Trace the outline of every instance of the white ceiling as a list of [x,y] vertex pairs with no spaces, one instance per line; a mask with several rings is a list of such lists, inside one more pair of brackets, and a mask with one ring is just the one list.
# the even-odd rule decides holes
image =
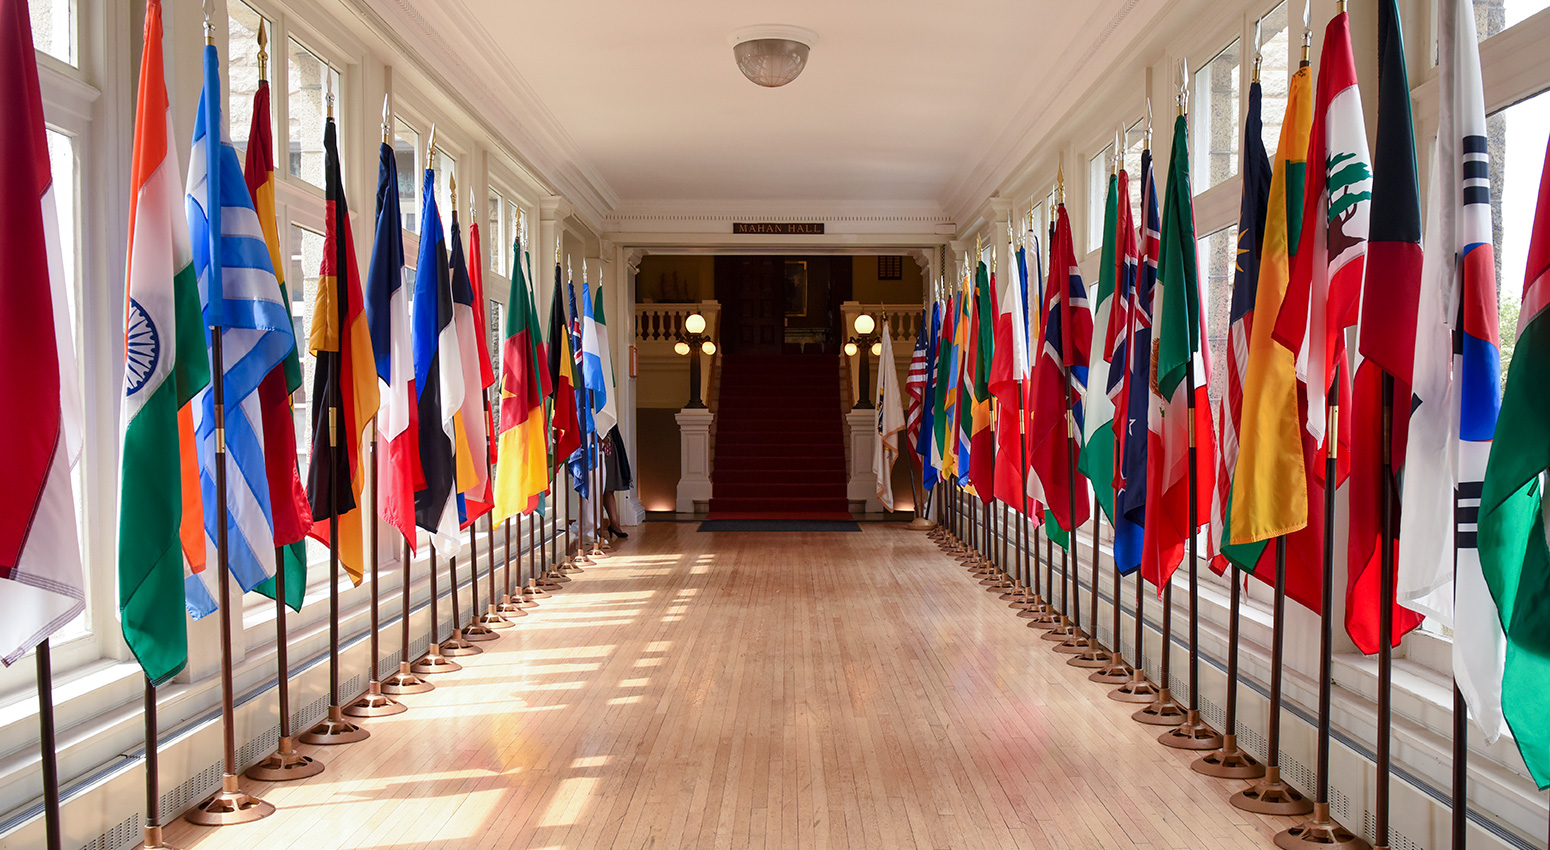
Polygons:
[[[517,119],[533,137],[553,146],[568,171],[588,182],[604,208],[667,201],[932,203],[940,209],[1005,165],[1006,149],[1055,98],[1075,63],[1083,63],[1137,0],[990,0],[953,4],[915,0],[791,0],[779,5],[734,0],[584,0],[512,3],[508,0],[445,0],[422,9],[417,22],[482,78],[483,88]],[[726,39],[737,28],[763,22],[809,27],[820,36],[803,76],[782,89],[763,89],[741,77]],[[402,0],[368,0],[375,6],[406,10]]]

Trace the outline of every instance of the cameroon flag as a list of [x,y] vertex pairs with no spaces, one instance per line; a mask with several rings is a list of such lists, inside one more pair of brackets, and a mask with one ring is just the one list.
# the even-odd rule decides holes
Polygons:
[[518,250],[513,269],[508,302],[508,319],[502,345],[500,393],[501,410],[495,485],[495,520],[500,521],[519,513],[529,513],[537,508],[547,488],[549,463],[541,368],[537,354],[537,316]]

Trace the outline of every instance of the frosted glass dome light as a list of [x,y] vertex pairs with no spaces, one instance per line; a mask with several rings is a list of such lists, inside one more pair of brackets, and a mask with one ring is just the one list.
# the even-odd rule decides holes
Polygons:
[[760,86],[772,88],[784,86],[797,78],[806,67],[812,45],[816,43],[816,33],[802,28],[782,25],[759,25],[734,32],[731,39],[735,59],[741,72],[751,81]]
[[694,313],[687,317],[685,321],[685,328],[689,334],[700,334],[706,329],[706,320],[700,313]]

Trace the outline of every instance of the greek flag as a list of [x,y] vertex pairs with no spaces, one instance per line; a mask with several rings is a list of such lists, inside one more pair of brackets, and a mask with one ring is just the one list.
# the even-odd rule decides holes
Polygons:
[[[215,46],[206,45],[203,58],[204,84],[195,125],[186,190],[186,205],[207,345],[218,331],[222,349],[222,371],[213,377],[223,392],[226,487],[224,513],[216,492],[217,445],[214,386],[204,388],[193,404],[207,551],[214,553],[220,522],[227,530],[227,566],[245,592],[271,577],[275,572],[273,521],[266,473],[258,385],[293,347],[288,306],[283,302],[266,243],[220,110],[222,88]],[[216,577],[211,568],[201,568],[187,579],[185,590],[189,612],[197,618],[216,610]]]

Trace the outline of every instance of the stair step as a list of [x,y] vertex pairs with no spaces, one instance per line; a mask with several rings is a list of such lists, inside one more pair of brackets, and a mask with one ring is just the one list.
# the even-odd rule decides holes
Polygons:
[[793,469],[783,466],[760,469],[745,469],[718,467],[715,471],[716,485],[773,484],[799,483],[803,484],[824,485],[837,484],[843,487],[846,483],[846,474],[842,465],[824,469]]
[[738,483],[716,482],[714,497],[719,498],[744,498],[770,500],[797,498],[845,498],[846,486],[844,482],[825,484],[817,484],[808,482],[788,483]]
[[825,511],[848,512],[849,506],[848,500],[842,497],[806,498],[731,498],[713,497],[710,501],[709,508],[712,513],[727,511],[746,512],[764,514],[774,514],[798,511]]

